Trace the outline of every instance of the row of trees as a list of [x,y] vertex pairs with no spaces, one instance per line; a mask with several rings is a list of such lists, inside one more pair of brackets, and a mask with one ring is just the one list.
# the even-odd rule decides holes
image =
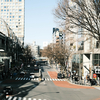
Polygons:
[[56,63],[61,65],[61,66],[65,68],[67,59],[70,55],[71,51],[70,53],[69,48],[64,45],[58,45],[53,43],[51,44],[50,44],[42,50],[42,56],[47,57],[48,57],[50,64],[52,63]]
[[[91,35],[89,36],[96,38],[94,39],[98,40],[98,41],[100,45],[100,0],[61,0],[58,2],[58,6],[54,9],[53,13],[56,18],[57,22],[59,22],[59,25],[63,27],[64,29],[65,30],[70,31],[72,33],[76,34]],[[81,29],[79,31],[81,32],[78,32],[74,29],[79,28]]]

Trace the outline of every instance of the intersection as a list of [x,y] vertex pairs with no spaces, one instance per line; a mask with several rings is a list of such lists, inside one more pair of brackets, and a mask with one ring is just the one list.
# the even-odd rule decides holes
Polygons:
[[48,66],[43,66],[43,70],[44,69],[42,73],[43,75],[43,79],[45,80],[40,81],[38,72],[34,72],[36,76],[36,78],[34,79],[30,79],[29,77],[29,73],[32,72],[33,68],[31,67],[26,75],[22,77],[17,76],[16,78],[3,81],[1,84],[1,86],[8,85],[12,85],[13,89],[14,90],[13,95],[8,95],[6,96],[7,100],[100,100],[100,96],[99,94],[100,90],[96,89],[93,87],[89,86],[85,86],[73,84],[69,82],[68,82],[66,78],[64,79],[57,79],[57,72],[52,68]]

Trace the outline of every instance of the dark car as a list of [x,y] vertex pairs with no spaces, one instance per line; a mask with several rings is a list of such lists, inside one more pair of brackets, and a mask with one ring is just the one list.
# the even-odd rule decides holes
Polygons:
[[13,91],[13,90],[12,86],[5,86],[3,89],[3,93],[7,95],[10,94],[8,95],[12,95]]
[[63,78],[63,75],[60,73],[58,73],[57,76],[57,78]]
[[4,93],[0,93],[0,100],[6,100],[6,95]]
[[22,76],[26,75],[25,74],[25,71],[21,71],[20,74]]
[[34,69],[35,71],[39,71],[39,66],[35,65],[34,64]]

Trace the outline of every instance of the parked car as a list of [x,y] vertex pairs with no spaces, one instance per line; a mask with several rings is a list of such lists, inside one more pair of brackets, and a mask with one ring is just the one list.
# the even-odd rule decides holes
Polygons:
[[30,65],[27,65],[28,68],[30,68]]
[[35,78],[35,74],[34,73],[30,73],[30,78],[33,79]]
[[34,70],[37,71],[39,70],[39,66],[35,65],[34,66]]
[[22,71],[21,70],[20,75],[25,75],[25,73],[26,72]]
[[3,93],[7,95],[9,95],[7,94],[11,95],[13,94],[13,90],[12,86],[5,86],[3,89]]
[[66,76],[64,74],[58,73],[57,76],[57,78],[64,78]]
[[4,93],[0,93],[0,100],[6,100],[6,95]]

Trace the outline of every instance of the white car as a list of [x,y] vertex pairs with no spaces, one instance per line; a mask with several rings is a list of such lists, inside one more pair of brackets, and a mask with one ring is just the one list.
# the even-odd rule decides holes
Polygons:
[[30,78],[33,79],[35,78],[35,74],[34,73],[30,73]]
[[27,65],[27,67],[30,67],[30,65]]

